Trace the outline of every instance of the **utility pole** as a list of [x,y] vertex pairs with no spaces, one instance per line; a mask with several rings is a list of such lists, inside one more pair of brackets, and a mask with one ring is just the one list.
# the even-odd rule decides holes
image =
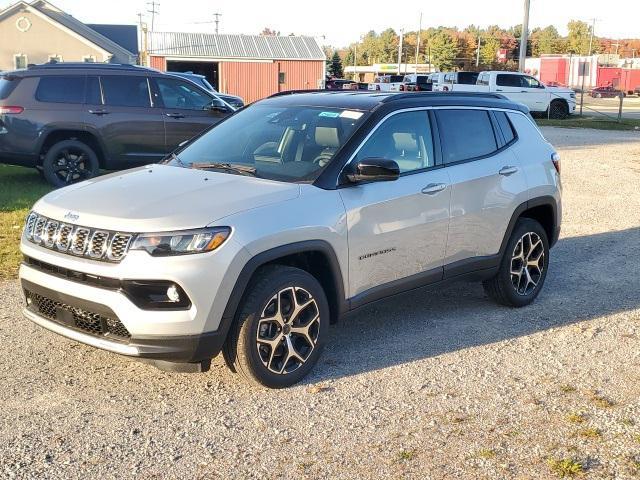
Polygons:
[[401,67],[402,55],[403,39],[404,29],[400,29],[399,49],[398,54],[398,75],[401,75]]
[[354,67],[353,80],[359,79],[357,72],[357,41],[354,45],[354,56],[353,63]]
[[523,72],[525,67],[525,63],[528,40],[528,28],[529,18],[530,4],[530,0],[524,0],[524,14],[521,37],[520,41],[519,62],[519,71]]
[[480,33],[478,33],[478,37],[476,57],[476,67],[479,67],[480,54],[481,42],[481,37]]
[[590,37],[589,50],[588,56],[591,56],[592,54],[592,50],[594,35],[595,26],[596,18],[592,18],[592,24]]
[[147,12],[151,14],[151,32],[155,31],[154,30],[155,15],[160,13],[159,12],[158,8],[160,7],[160,3],[154,0],[150,0],[152,1],[147,2],[148,9]]
[[422,16],[422,11],[420,14],[419,26],[416,44],[416,51],[415,70],[416,75],[418,72],[419,55],[420,43],[421,32]]
[[219,33],[219,27],[220,17],[223,15],[217,12],[212,15],[215,17],[214,24],[215,22],[215,34],[218,35]]

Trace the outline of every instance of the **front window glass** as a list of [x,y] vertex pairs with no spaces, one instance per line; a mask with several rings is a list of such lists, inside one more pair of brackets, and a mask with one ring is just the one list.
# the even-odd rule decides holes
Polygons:
[[398,113],[389,118],[375,131],[358,152],[353,162],[369,158],[382,158],[397,161],[401,174],[434,166],[434,153],[431,130],[427,111],[413,111],[415,112]]
[[268,105],[254,105],[233,115],[210,130],[178,153],[178,157],[170,157],[164,162],[170,165],[213,170],[228,173],[245,173],[249,168],[256,177],[293,182],[312,182],[345,143],[365,117],[364,112],[334,108],[298,106],[288,107],[279,107]]
[[541,85],[539,81],[533,77],[528,76],[524,76],[522,77],[523,85],[525,88],[541,88]]
[[209,95],[181,80],[166,78],[155,78],[161,94],[164,105],[167,108],[174,109],[203,110],[211,106],[214,99]]

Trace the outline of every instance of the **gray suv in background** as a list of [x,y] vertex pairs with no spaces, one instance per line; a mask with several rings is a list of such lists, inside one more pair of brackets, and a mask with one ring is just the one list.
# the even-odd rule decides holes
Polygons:
[[523,107],[494,94],[368,93],[323,91],[277,95],[244,108],[189,143],[160,164],[112,174],[53,192],[38,200],[28,217],[20,246],[25,258],[19,273],[26,301],[25,315],[39,325],[86,344],[153,363],[162,368],[184,371],[205,370],[220,351],[231,369],[250,380],[269,387],[286,387],[302,379],[319,359],[330,325],[349,311],[400,292],[457,279],[481,280],[489,297],[509,307],[525,307],[539,295],[549,270],[549,250],[559,237],[561,218],[560,160]]
[[128,168],[159,161],[183,142],[199,134],[232,113],[233,109],[223,101],[189,81],[146,68],[128,65],[77,63],[53,63],[31,66],[24,70],[3,73],[0,77],[0,163],[37,167],[52,185],[60,187],[93,177],[102,169],[115,170]]

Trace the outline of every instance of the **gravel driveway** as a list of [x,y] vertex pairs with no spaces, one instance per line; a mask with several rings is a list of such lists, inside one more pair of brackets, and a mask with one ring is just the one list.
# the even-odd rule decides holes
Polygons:
[[458,284],[439,290],[417,291],[359,310],[333,329],[327,350],[307,383],[282,391],[258,390],[243,384],[217,359],[207,374],[169,374],[133,361],[75,343],[35,326],[21,317],[18,283],[0,284],[0,406],[0,478],[416,478],[519,478],[553,478],[565,470],[584,470],[586,478],[635,478],[640,470],[640,133],[558,129],[545,129],[545,136],[561,150],[565,214],[561,239],[553,251],[545,289],[535,304],[520,311],[499,307],[487,300],[479,284]]

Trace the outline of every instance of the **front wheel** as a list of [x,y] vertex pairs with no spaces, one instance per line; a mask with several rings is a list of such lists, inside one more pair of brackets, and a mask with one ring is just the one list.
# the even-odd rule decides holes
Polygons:
[[553,119],[563,119],[567,117],[569,113],[569,109],[567,103],[561,100],[556,100],[550,103],[549,110],[549,117]]
[[319,358],[325,342],[329,320],[329,309],[326,297],[321,285],[313,276],[301,269],[279,265],[261,268],[247,288],[247,293],[239,307],[239,313],[229,334],[223,350],[224,359],[231,370],[239,373],[252,383],[272,388],[283,388],[295,384],[307,375]]
[[81,141],[75,140],[63,140],[51,146],[47,152],[43,161],[42,168],[45,179],[52,185],[56,187],[62,187],[94,177],[99,173],[99,163],[97,155],[91,147]]
[[486,294],[495,301],[506,306],[521,307],[531,304],[541,291],[547,274],[549,257],[549,246],[546,232],[539,222],[528,218],[521,218],[517,222],[509,241],[499,267],[498,273],[492,278],[483,282]]

